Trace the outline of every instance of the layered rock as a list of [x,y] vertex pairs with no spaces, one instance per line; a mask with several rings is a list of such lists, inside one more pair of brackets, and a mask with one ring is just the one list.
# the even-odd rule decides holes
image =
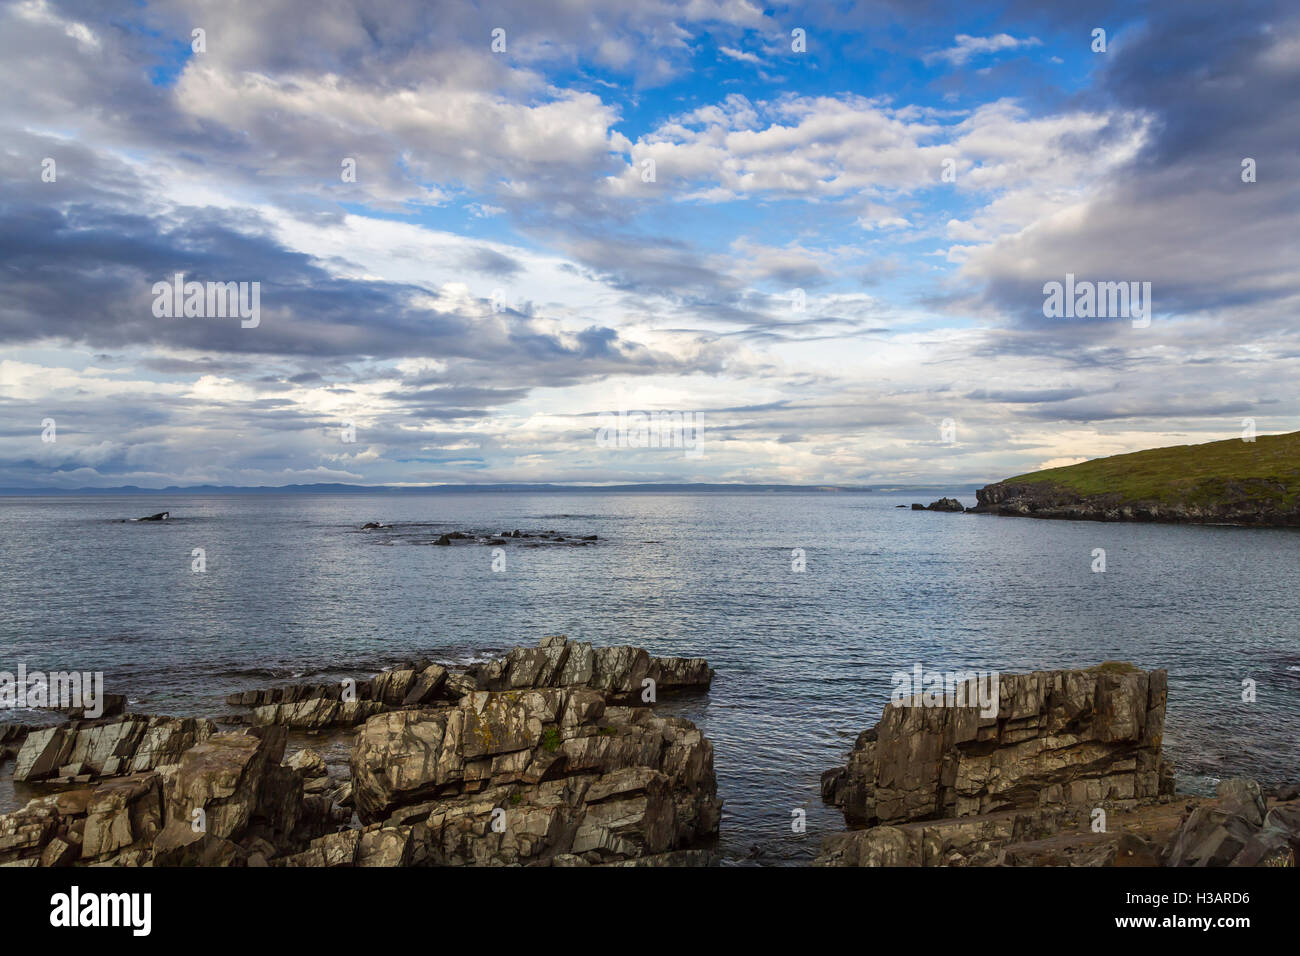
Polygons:
[[[304,800],[302,775],[291,766],[283,766],[284,732],[279,730],[261,734],[213,733],[184,751],[174,763],[112,777],[99,784],[37,798],[22,809],[0,817],[0,863],[8,865],[239,865],[280,852],[279,847],[302,845],[333,821],[324,808]],[[305,821],[310,828],[294,834]]]
[[[446,710],[396,712],[372,718],[357,736],[352,757],[353,798],[361,819],[371,825],[365,833],[382,833],[401,844],[400,856],[413,864],[461,865],[540,864],[579,865],[632,860],[686,849],[717,832],[721,804],[716,795],[712,745],[688,720],[655,716],[648,708],[606,707],[606,694],[587,688],[548,688],[522,691],[477,692]],[[338,838],[328,838],[309,852],[310,862],[337,850]],[[358,855],[369,849],[364,840],[354,847]]]
[[82,721],[41,729],[30,729],[15,759],[14,780],[24,782],[55,780],[86,782],[96,778],[148,771],[179,760],[182,753],[211,736],[218,729],[211,721],[203,719],[127,715],[117,719]]
[[344,684],[305,684],[233,693],[227,697],[228,704],[252,708],[251,723],[261,726],[274,724],[311,731],[354,726],[379,713],[456,702],[474,691],[586,686],[604,693],[614,703],[652,703],[658,693],[709,689],[713,673],[703,658],[657,658],[642,649],[624,646],[599,648],[584,642],[571,642],[561,635],[544,638],[538,648],[513,648],[506,657],[456,672],[429,661],[411,662],[345,688]]
[[[1098,808],[1113,814],[1152,804],[1172,793],[1172,770],[1160,757],[1167,693],[1166,673],[1110,664],[1090,670],[1054,671],[999,676],[996,713],[983,714],[973,700],[942,701],[948,706],[927,706],[923,695],[887,706],[879,724],[859,735],[846,765],[823,774],[822,799],[842,810],[848,825],[869,828],[827,838],[818,861],[821,865],[944,865],[955,861],[989,863],[1002,859],[1005,846],[1047,840],[1062,833],[1086,834]],[[1052,853],[1067,851],[1113,852],[1086,838],[1077,845],[1052,846]]]
[[366,681],[331,684],[302,684],[228,694],[227,703],[252,708],[251,723],[257,726],[279,725],[309,731],[351,727],[384,710],[432,704],[440,700],[458,700],[460,688],[456,685],[448,686],[448,670],[439,664],[421,661],[383,672]]
[[[652,704],[658,691],[708,686],[712,673],[703,659],[658,659],[637,648],[595,648],[556,637],[533,649],[518,648],[483,669],[456,674],[428,661],[387,672],[358,687],[365,697],[346,699],[327,686],[237,696],[253,705],[253,729],[221,733],[211,721],[128,715],[117,720],[79,721],[45,729],[25,728],[14,774],[21,781],[84,785],[32,801],[23,809],[0,817],[0,865],[502,865],[699,864],[711,859],[706,843],[717,831],[720,814],[711,744],[690,722],[621,703]],[[313,729],[363,722],[353,745],[350,781],[331,780],[322,756],[306,749],[284,759],[287,726]]]
[[846,766],[826,772],[822,779],[823,800],[841,808],[850,825],[870,825],[965,816],[1022,808],[1150,801],[1172,790],[1172,773],[1161,765],[1161,751],[1167,690],[1166,672],[1102,669],[1000,676],[997,715],[982,716],[977,706],[922,706],[919,697],[903,705],[888,705],[879,724],[859,736]]
[[475,672],[477,687],[488,690],[515,690],[529,688],[585,686],[601,692],[612,702],[649,702],[653,699],[647,692],[653,687],[654,693],[687,690],[708,690],[713,673],[703,658],[656,658],[639,648],[625,646],[596,647],[584,642],[570,643],[563,635],[544,638],[538,648],[514,648],[505,658],[484,665]]

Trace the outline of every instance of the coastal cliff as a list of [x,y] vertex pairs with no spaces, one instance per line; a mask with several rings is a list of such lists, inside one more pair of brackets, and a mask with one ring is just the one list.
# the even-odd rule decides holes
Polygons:
[[1226,524],[1248,526],[1300,527],[1300,432],[1248,440],[1234,439],[1204,444],[1153,449],[1020,475],[985,486],[976,492],[978,504],[969,511],[998,515],[1077,520]]

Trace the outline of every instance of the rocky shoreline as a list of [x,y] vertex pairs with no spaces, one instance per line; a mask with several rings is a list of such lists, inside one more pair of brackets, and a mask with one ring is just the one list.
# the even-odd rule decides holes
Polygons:
[[1218,524],[1261,527],[1300,527],[1300,504],[1286,502],[1287,488],[1284,483],[1262,479],[1243,479],[1215,486],[1215,495],[1198,504],[1195,494],[1188,501],[1164,502],[1149,500],[1128,500],[1117,494],[1083,495],[1050,482],[997,482],[976,490],[977,503],[968,513],[1067,520],[1118,521],[1198,524]]
[[[659,695],[708,691],[714,673],[702,658],[659,658],[635,647],[598,647],[557,636],[482,664],[457,669],[421,659],[354,683],[289,685],[228,695],[240,714],[213,719],[128,714],[43,727],[0,726],[0,739],[14,756],[13,779],[45,792],[0,819],[0,866],[705,866],[714,864],[721,814],[712,743],[690,720],[656,712]],[[1003,676],[982,711],[961,697],[936,705],[923,694],[887,707],[879,724],[860,733],[845,765],[822,774],[821,798],[842,811],[848,830],[823,838],[818,866],[1167,865],[1294,866],[1300,843],[1300,792],[1263,793],[1248,779],[1223,781],[1217,799],[1174,797],[1172,769],[1161,751],[1168,692],[1165,672],[1109,663],[1096,668]],[[346,760],[328,763],[311,739],[346,742]]]
[[[307,685],[233,694],[230,702],[251,708],[249,726],[225,731],[210,719],[131,715],[26,730],[15,757],[14,778],[55,790],[0,818],[0,865],[33,866],[89,865],[132,866],[708,865],[721,814],[710,741],[688,720],[654,713],[658,694],[707,689],[713,674],[703,659],[656,658],[636,647],[598,648],[553,636],[536,648],[515,648],[503,659],[454,672],[434,662],[416,662],[351,686]],[[285,758],[289,730],[346,732],[354,727],[347,777],[335,779],[320,754],[306,747]]]

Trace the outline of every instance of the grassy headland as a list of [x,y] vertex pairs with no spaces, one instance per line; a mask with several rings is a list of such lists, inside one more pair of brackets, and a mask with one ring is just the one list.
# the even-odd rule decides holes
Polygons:
[[1197,445],[1172,446],[1090,460],[1082,463],[1019,475],[980,489],[977,511],[1045,517],[1123,520],[1188,521],[1252,524],[1300,524],[1300,432],[1260,437],[1251,443],[1238,438]]

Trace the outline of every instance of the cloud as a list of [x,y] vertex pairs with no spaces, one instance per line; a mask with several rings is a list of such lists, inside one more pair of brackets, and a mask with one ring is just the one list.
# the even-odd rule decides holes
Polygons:
[[1012,50],[1024,49],[1041,46],[1042,42],[1036,37],[1017,38],[1005,33],[992,36],[974,36],[960,33],[954,37],[955,46],[923,56],[925,62],[929,63],[939,60],[945,60],[954,66],[962,66],[974,57]]
[[755,53],[738,50],[725,46],[720,46],[718,51],[728,58],[734,60],[754,64],[761,63],[760,59]]
[[[734,0],[525,2],[424,4],[409,0],[240,6],[197,0],[151,6],[24,0],[0,11],[0,241],[0,410],[0,485],[545,480],[977,481],[1029,470],[1039,463],[1236,434],[1243,415],[1282,430],[1300,413],[1291,385],[1300,351],[1297,238],[1296,14],[1252,0],[1238,13],[1156,1],[1136,14],[1101,0],[1046,14],[1018,0],[979,18],[954,3],[874,2],[797,10],[811,40],[807,55],[787,51],[792,9]],[[712,443],[698,462],[598,449],[590,416],[614,406],[706,411]],[[1157,313],[1152,325],[1043,319],[1041,284],[1071,272],[1083,278],[1151,280]],[[191,279],[261,282],[261,326],[153,317],[151,284],[180,271]],[[869,54],[878,68],[868,88],[843,81],[845,65]],[[1092,24],[1110,24],[1111,52],[1081,56]],[[41,444],[37,423],[57,418],[59,443]],[[957,444],[939,442],[937,422],[958,421]],[[207,52],[189,49],[192,27],[207,30]],[[1003,64],[978,78],[948,68],[992,64]],[[1258,182],[1240,181],[1244,157],[1257,161]],[[507,52],[490,51],[494,26],[506,29]],[[344,420],[358,427],[355,446],[339,440]],[[57,160],[57,181],[41,180],[44,159]],[[764,60],[783,76],[736,66]],[[339,175],[347,158],[356,160],[356,183]]]

